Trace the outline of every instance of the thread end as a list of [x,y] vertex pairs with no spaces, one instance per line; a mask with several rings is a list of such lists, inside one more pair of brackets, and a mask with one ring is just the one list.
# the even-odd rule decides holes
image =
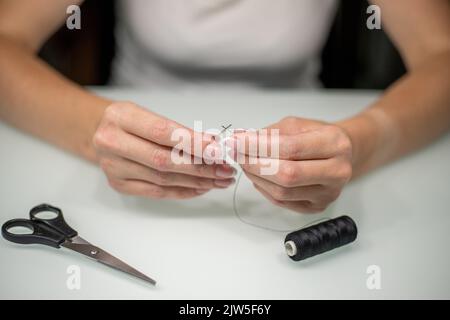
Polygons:
[[285,242],[285,249],[288,256],[292,257],[296,255],[297,253],[297,249],[296,245],[294,241],[290,240],[290,241]]

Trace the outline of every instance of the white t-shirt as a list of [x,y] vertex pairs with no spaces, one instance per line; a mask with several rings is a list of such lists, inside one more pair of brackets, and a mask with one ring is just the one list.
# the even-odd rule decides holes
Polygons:
[[118,22],[116,27],[117,51],[113,66],[113,83],[150,88],[164,88],[173,89],[194,86],[214,86],[289,87],[313,87],[318,85],[319,57],[333,19],[336,5],[335,0],[120,0],[117,7]]

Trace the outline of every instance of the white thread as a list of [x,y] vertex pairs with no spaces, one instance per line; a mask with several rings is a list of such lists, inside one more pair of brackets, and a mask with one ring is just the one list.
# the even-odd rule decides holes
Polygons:
[[[237,190],[243,174],[242,170],[237,177],[235,185],[233,192],[233,210],[237,219],[241,221],[241,222],[250,226],[269,231],[276,232],[292,232],[309,226],[315,224],[319,222],[330,220],[330,218],[321,218],[308,223],[298,228],[288,229],[280,229],[272,228],[261,225],[244,220],[239,213],[237,202]],[[219,143],[221,144],[222,150],[225,150],[226,155],[224,160],[228,162],[235,162],[227,158],[228,153],[228,149],[225,144],[228,137],[226,137],[226,132],[228,132],[232,125],[231,124],[228,126],[222,126],[223,130],[220,133],[220,139]]]
[[287,255],[291,257],[296,255],[297,253],[297,247],[294,241],[290,240],[286,242],[285,243],[285,248]]

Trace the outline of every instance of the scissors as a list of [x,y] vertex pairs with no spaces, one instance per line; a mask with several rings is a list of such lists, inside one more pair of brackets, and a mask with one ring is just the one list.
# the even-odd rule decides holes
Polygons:
[[[30,219],[12,219],[3,224],[2,229],[2,236],[8,241],[20,244],[39,244],[49,246],[56,248],[64,247],[79,253],[95,260],[108,266],[129,274],[155,285],[156,281],[135,269],[124,262],[105,251],[93,245],[79,236],[78,233],[67,224],[63,216],[61,209],[47,204],[42,204],[32,208],[29,213]],[[30,233],[26,234],[22,233],[14,233],[14,227],[21,227],[29,229]],[[53,217],[46,217],[50,213]]]

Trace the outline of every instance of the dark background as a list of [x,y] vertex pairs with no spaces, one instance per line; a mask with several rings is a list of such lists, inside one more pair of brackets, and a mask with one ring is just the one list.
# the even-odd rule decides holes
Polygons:
[[[367,30],[366,25],[367,16],[366,11],[369,4],[365,1],[349,1],[341,0],[338,11],[322,55],[322,71],[320,77],[326,88],[384,89],[397,79],[405,72],[405,68],[398,53],[386,35],[382,30]],[[40,52],[42,58],[62,73],[71,79],[83,85],[103,85],[108,83],[115,46],[114,32],[115,18],[114,1],[108,0],[86,0],[81,8],[82,14],[82,30],[69,30],[64,26],[48,40]]]

